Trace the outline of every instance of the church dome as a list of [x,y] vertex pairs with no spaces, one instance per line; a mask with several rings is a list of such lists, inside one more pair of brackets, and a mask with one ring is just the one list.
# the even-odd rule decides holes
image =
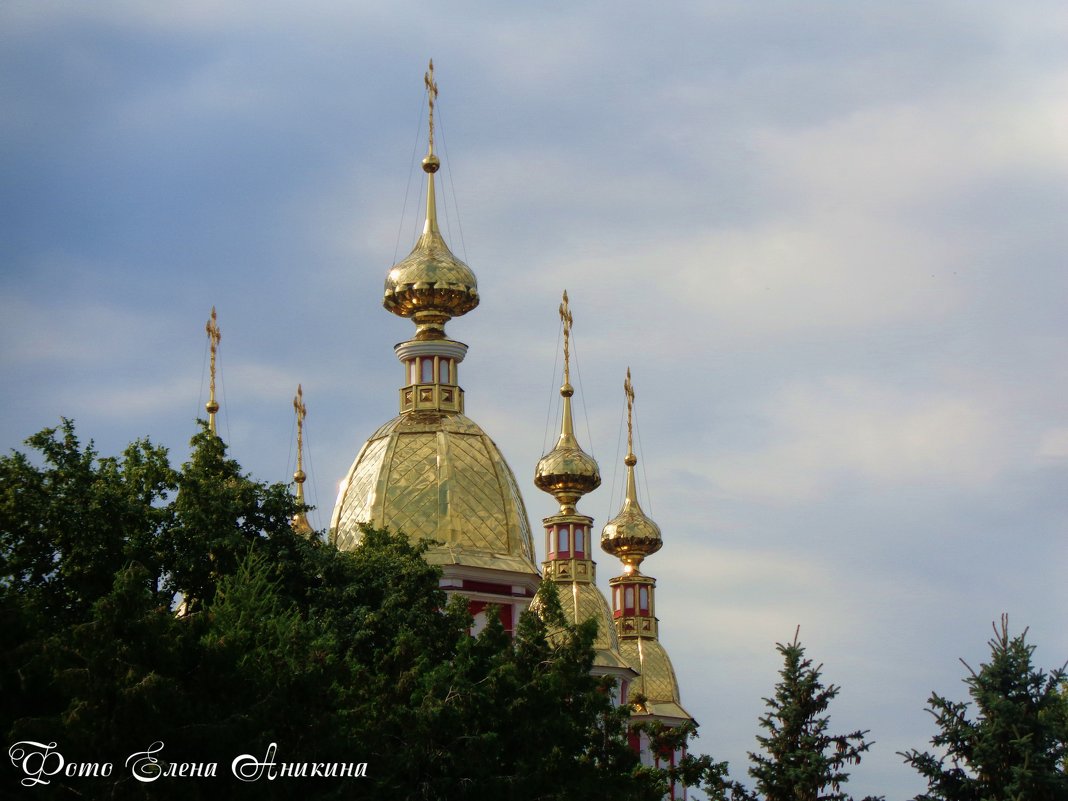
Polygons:
[[619,650],[622,657],[639,675],[631,685],[630,694],[632,699],[637,695],[644,696],[646,700],[638,705],[637,714],[658,716],[664,718],[690,719],[689,713],[681,706],[679,688],[675,672],[667,652],[657,639],[639,638],[620,638]]
[[438,542],[425,555],[430,564],[482,567],[527,574],[536,573],[534,549],[528,518],[514,475],[494,442],[477,424],[462,414],[444,414],[437,412],[413,412],[399,415],[376,431],[361,449],[341,485],[331,524],[331,535],[340,550],[355,548],[362,539],[361,523],[405,532],[413,542],[425,538]]
[[420,237],[409,255],[390,269],[385,280],[383,302],[385,308],[399,316],[413,318],[419,323],[427,319],[442,323],[471,311],[479,302],[476,276],[467,265],[452,254],[434,222]]
[[[632,666],[621,656],[619,639],[608,604],[602,593],[593,583],[578,581],[567,583],[557,581],[558,597],[564,617],[569,623],[576,625],[593,618],[597,624],[597,632],[592,646],[594,650],[594,667],[615,672],[628,669]],[[536,597],[530,607],[532,612],[539,613],[542,605],[540,597]]]

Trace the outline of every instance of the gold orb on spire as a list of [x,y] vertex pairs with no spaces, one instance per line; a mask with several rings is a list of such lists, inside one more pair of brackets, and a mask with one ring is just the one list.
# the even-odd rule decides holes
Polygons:
[[601,538],[601,548],[623,561],[626,572],[639,572],[638,568],[644,558],[661,549],[663,543],[659,526],[644,513],[638,501],[634,468],[638,461],[633,449],[633,412],[634,394],[629,367],[623,389],[627,399],[628,451],[624,461],[626,468],[626,485],[624,502],[618,514],[603,527]]
[[564,375],[560,393],[563,398],[563,413],[560,436],[555,447],[537,463],[533,482],[540,489],[552,495],[561,504],[561,514],[574,514],[577,500],[600,485],[601,479],[597,462],[582,450],[574,434],[571,401],[574,391],[569,379],[570,335],[573,322],[567,293],[565,289],[559,311],[563,327]]
[[424,78],[429,102],[429,132],[427,156],[422,160],[422,168],[427,175],[426,214],[422,233],[410,254],[391,268],[385,280],[383,304],[386,309],[399,316],[413,319],[417,327],[416,339],[445,339],[444,326],[449,319],[463,315],[476,307],[479,301],[477,282],[473,271],[450,251],[438,227],[435,191],[435,174],[440,167],[440,160],[434,152],[434,107],[438,92],[431,60]]

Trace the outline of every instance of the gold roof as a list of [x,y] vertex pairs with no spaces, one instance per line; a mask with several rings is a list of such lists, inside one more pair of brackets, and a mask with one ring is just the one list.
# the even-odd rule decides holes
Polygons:
[[438,93],[437,85],[433,78],[433,64],[431,60],[425,79],[430,104],[428,153],[421,163],[427,178],[426,214],[422,233],[410,254],[391,268],[385,280],[383,302],[385,308],[397,315],[413,319],[417,326],[416,340],[444,338],[444,324],[450,319],[467,313],[479,304],[476,276],[466,264],[454,256],[443,239],[437,221],[434,177],[440,166],[440,161],[434,153],[434,103]]
[[[626,670],[632,666],[621,658],[619,640],[609,607],[602,593],[593,583],[578,581],[566,582],[556,581],[557,589],[562,611],[567,621],[576,625],[591,618],[597,622],[597,632],[593,645],[595,651],[594,664],[595,668],[608,668],[614,671]],[[540,597],[535,597],[530,609],[536,613],[541,605]]]
[[514,475],[493,441],[465,415],[434,412],[407,412],[386,423],[366,442],[343,480],[332,517],[331,536],[341,550],[355,548],[362,539],[361,522],[404,532],[414,541],[426,538],[440,542],[427,553],[427,560],[435,565],[455,564],[490,568],[535,575],[534,548],[528,518]]
[[645,695],[646,701],[638,706],[637,714],[674,718],[691,719],[689,713],[681,706],[678,683],[671,661],[659,640],[639,637],[622,639],[619,643],[619,652],[630,667],[640,674],[632,683],[629,694],[632,699],[637,694]]
[[618,514],[603,527],[601,538],[601,546],[603,550],[618,557],[624,564],[627,571],[636,571],[645,557],[659,550],[662,546],[661,532],[657,524],[645,515],[638,501],[634,469],[637,459],[633,451],[633,406],[634,396],[629,367],[624,385],[627,400],[628,418],[628,452],[624,460],[626,468],[626,486],[624,502]]

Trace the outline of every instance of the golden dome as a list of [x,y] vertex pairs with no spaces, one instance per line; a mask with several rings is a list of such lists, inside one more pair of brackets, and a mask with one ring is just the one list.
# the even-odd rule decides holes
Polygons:
[[629,369],[624,385],[628,407],[628,451],[624,461],[626,468],[626,480],[625,499],[619,513],[604,526],[601,536],[601,549],[620,558],[628,571],[636,570],[645,557],[659,550],[663,544],[659,526],[644,513],[638,501],[634,469],[637,459],[633,451],[633,405],[634,395]]
[[[631,666],[621,658],[617,633],[607,601],[595,584],[582,581],[563,582],[556,581],[560,605],[565,618],[568,622],[577,625],[590,618],[597,622],[597,631],[593,646],[595,652],[594,667],[614,669],[612,671],[626,670]],[[531,611],[537,613],[541,606],[541,598],[536,596],[530,607]]]
[[581,449],[573,432],[570,400],[574,390],[568,382],[561,389],[561,394],[564,398],[564,408],[562,430],[555,448],[540,459],[535,470],[534,483],[540,489],[552,495],[561,505],[561,510],[563,514],[573,513],[575,505],[579,498],[597,488],[602,483],[597,462]]
[[[435,217],[429,208],[423,233],[408,256],[391,268],[385,280],[383,306],[398,316],[412,318],[418,326],[417,338],[435,338],[443,335],[443,324],[452,318],[463,315],[476,307],[479,301],[476,278],[471,269],[452,254],[438,229]],[[429,175],[430,182],[428,205],[433,203],[433,175]]]
[[646,698],[645,702],[637,705],[637,714],[672,718],[691,719],[689,713],[680,705],[680,694],[677,680],[671,661],[661,643],[655,639],[639,637],[621,639],[619,645],[620,654],[633,670],[640,674],[631,685],[629,696],[633,699],[638,693]]
[[413,542],[425,538],[438,541],[425,555],[430,564],[454,564],[498,569],[536,575],[534,548],[528,518],[514,475],[493,441],[470,419],[459,413],[408,412],[386,423],[365,443],[342,483],[331,521],[331,538],[341,550],[356,548],[363,536],[361,523],[405,532]]
[[637,568],[645,557],[659,550],[662,546],[661,532],[658,525],[644,514],[635,496],[629,491],[633,480],[632,468],[628,465],[628,494],[618,515],[604,526],[601,536],[601,546],[603,550],[618,557],[627,567]]

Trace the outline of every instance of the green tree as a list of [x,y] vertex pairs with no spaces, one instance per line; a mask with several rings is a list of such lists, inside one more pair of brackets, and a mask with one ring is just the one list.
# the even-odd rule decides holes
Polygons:
[[[1026,643],[1027,631],[1010,638],[1007,615],[1003,615],[990,642],[991,658],[976,671],[964,663],[969,675],[964,678],[972,702],[955,702],[932,692],[927,709],[935,718],[939,731],[930,741],[940,753],[912,750],[900,755],[928,781],[928,792],[916,796],[917,801],[1063,801],[1068,798],[1068,776],[1064,762],[1068,756],[1068,702],[1064,690],[1066,675],[1063,667],[1047,673],[1032,666],[1034,646]],[[968,717],[973,702],[976,716]]]
[[[440,571],[422,558],[428,544],[412,545],[404,534],[367,529],[361,548],[343,553],[319,538],[298,537],[289,525],[297,506],[284,485],[255,482],[227,454],[222,441],[204,429],[193,438],[191,457],[178,471],[168,465],[166,450],[140,440],[118,458],[106,458],[78,442],[72,423],[28,439],[37,459],[18,453],[0,458],[0,618],[7,636],[0,658],[0,730],[8,741],[57,742],[68,760],[115,762],[112,778],[55,776],[34,791],[42,798],[81,796],[117,799],[288,798],[297,793],[317,798],[348,797],[357,791],[368,797],[543,799],[661,799],[671,774],[641,766],[626,740],[630,710],[613,708],[606,684],[591,676],[593,625],[569,626],[559,609],[552,584],[545,585],[541,614],[524,614],[511,638],[494,616],[480,637],[469,636],[472,620],[463,598],[448,599],[439,587]],[[263,755],[277,742],[279,761],[368,763],[367,779],[240,783],[229,775],[230,759],[244,753]],[[122,760],[162,740],[161,760],[220,763],[214,779],[134,782]],[[698,776],[702,763],[695,757],[688,777]],[[7,764],[4,788],[17,782]]]
[[749,775],[755,780],[755,790],[750,790],[740,783],[729,779],[727,763],[714,764],[706,789],[710,798],[720,801],[847,801],[851,798],[841,790],[849,776],[844,767],[859,763],[872,744],[865,739],[868,732],[859,730],[848,734],[829,734],[830,718],[826,713],[830,703],[840,692],[837,685],[824,686],[821,680],[822,665],[813,666],[798,638],[799,628],[792,642],[775,646],[785,661],[773,697],[764,699],[769,710],[758,721],[767,734],[756,736],[763,753],[750,753]]

